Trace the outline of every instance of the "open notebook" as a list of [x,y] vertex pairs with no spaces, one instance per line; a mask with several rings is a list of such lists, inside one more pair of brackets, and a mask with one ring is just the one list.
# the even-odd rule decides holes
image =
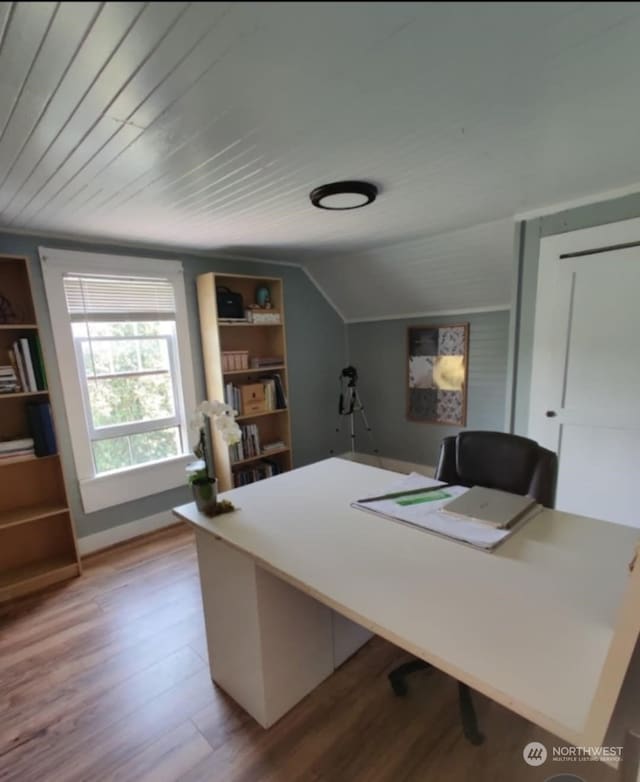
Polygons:
[[[525,521],[529,519],[534,513],[527,515],[516,526],[509,529],[500,529],[478,521],[468,520],[443,512],[443,507],[470,490],[466,487],[458,486],[450,486],[416,473],[410,475],[388,487],[381,495],[394,494],[392,498],[366,498],[352,502],[352,507],[381,515],[392,520],[404,523],[489,551],[493,550],[508,537]],[[415,490],[425,489],[424,493]]]

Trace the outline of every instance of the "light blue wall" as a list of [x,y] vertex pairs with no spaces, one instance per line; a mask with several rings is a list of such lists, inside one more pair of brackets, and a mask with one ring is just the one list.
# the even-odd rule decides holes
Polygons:
[[344,451],[347,440],[341,441],[335,436],[336,381],[346,357],[344,324],[304,273],[298,268],[262,263],[200,257],[184,252],[166,252],[127,247],[56,240],[42,236],[26,236],[0,233],[0,253],[27,256],[30,262],[35,302],[48,369],[51,400],[56,420],[60,448],[72,508],[79,536],[84,536],[155,514],[188,501],[189,494],[186,488],[179,488],[89,514],[82,511],[66,416],[37,248],[41,246],[179,260],[183,261],[197,399],[205,399],[205,391],[195,281],[197,275],[210,271],[283,277],[286,315],[293,453],[295,466],[300,466],[328,456],[331,449]]
[[[349,361],[356,366],[360,375],[359,389],[373,432],[378,450],[383,456],[423,464],[435,465],[442,438],[460,431],[460,427],[412,422],[406,419],[406,349],[407,327],[415,325],[443,325],[462,322],[470,323],[468,413],[467,428],[504,430],[507,383],[507,368],[509,333],[509,311],[490,313],[407,319],[352,324],[348,325]],[[360,428],[357,432],[357,450],[372,452],[366,433]]]
[[514,432],[526,435],[528,427],[529,403],[533,350],[533,335],[535,315],[540,240],[544,237],[640,217],[640,193],[567,210],[525,222],[521,226],[521,268],[519,294],[520,307],[517,317],[518,322],[516,350],[517,364],[515,370],[514,397]]

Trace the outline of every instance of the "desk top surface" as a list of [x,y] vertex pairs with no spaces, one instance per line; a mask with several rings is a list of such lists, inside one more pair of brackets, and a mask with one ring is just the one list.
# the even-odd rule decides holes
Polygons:
[[[349,507],[353,500],[383,491],[399,477],[396,473],[335,458],[225,493],[239,510],[211,519],[199,513],[193,503],[174,509],[178,516],[252,556],[266,567],[333,608],[569,741],[602,740],[640,625],[639,603],[635,597],[638,567],[631,577],[628,569],[640,532],[633,528],[549,510],[538,515],[491,554]],[[628,616],[638,614],[636,626],[629,629]],[[612,644],[614,635],[626,641]]]

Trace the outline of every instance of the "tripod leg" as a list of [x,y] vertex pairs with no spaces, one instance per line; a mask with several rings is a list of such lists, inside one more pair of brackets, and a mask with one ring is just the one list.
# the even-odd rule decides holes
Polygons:
[[351,453],[354,454],[356,453],[356,445],[355,422],[355,415],[353,409],[349,416],[350,420],[350,435]]
[[364,406],[357,391],[356,392],[357,408],[361,415],[364,426],[369,436],[372,448],[374,454],[378,455],[378,450],[376,446],[372,431],[367,418]]

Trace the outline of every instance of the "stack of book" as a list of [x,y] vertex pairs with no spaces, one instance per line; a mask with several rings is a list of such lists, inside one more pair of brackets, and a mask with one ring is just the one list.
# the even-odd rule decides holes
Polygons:
[[265,460],[255,465],[254,467],[237,471],[233,475],[234,487],[239,487],[280,474],[281,470],[278,464],[274,461]]
[[239,388],[232,383],[228,383],[225,385],[224,396],[224,402],[227,404],[240,414],[242,413],[241,394]]
[[253,357],[251,360],[251,367],[257,369],[267,369],[271,367],[280,366],[284,364],[284,360],[282,356],[278,356],[276,357]]
[[47,389],[47,380],[39,337],[35,334],[27,338],[23,337],[15,341],[9,351],[9,358],[19,381],[22,391],[27,392],[43,391]]
[[0,394],[16,393],[22,390],[14,369],[12,365],[0,365]]
[[241,426],[241,438],[240,442],[234,445],[230,446],[230,454],[232,462],[239,462],[260,455],[261,451],[258,427],[254,424]]
[[259,381],[266,385],[268,382],[273,383],[274,387],[275,405],[272,409],[285,409],[287,406],[287,398],[284,389],[284,385],[279,374],[275,373],[271,375],[261,378]]
[[0,462],[25,459],[33,457],[35,453],[34,448],[34,440],[28,438],[0,441]]
[[262,452],[266,454],[284,449],[286,446],[284,440],[277,440],[263,445]]

